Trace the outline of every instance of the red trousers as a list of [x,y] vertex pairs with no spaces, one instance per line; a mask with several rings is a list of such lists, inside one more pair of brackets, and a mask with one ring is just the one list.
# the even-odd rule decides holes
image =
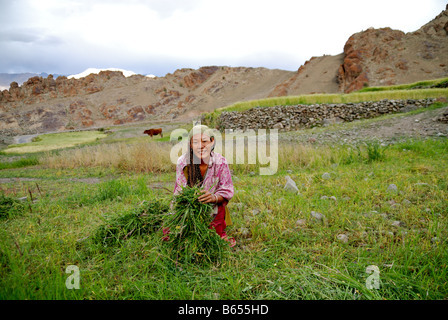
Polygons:
[[225,217],[225,207],[226,203],[224,202],[218,205],[218,212],[216,216],[210,225],[210,228],[214,228],[218,235],[222,237],[228,236],[227,235],[225,231],[226,226]]

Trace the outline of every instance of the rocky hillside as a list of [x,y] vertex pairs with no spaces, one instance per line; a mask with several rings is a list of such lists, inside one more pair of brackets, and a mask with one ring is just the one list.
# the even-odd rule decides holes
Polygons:
[[149,78],[142,75],[124,76],[121,72],[105,71],[78,79],[72,79],[62,76],[56,78],[51,75],[47,77],[34,76],[21,85],[16,82],[11,83],[9,89],[0,92],[0,137],[107,126],[146,121],[188,121],[203,112],[241,101],[277,96],[311,93],[326,93],[351,92],[367,85],[372,86],[398,84],[448,76],[448,10],[445,10],[433,20],[416,31],[408,34],[390,28],[370,29],[352,35],[345,44],[343,53],[335,56],[313,57],[295,72],[262,68],[228,67],[209,66],[198,69],[181,69],[162,77]]
[[371,28],[361,32],[353,34],[346,43],[342,54],[334,56],[313,57],[299,68],[298,72],[286,81],[280,84],[271,92],[270,96],[294,95],[317,92],[322,93],[350,92],[358,90],[366,86],[394,85],[444,77],[448,76],[448,4],[447,9],[440,13],[437,17],[414,32],[406,33],[388,28],[375,29]]
[[212,110],[240,100],[256,99],[264,97],[276,84],[289,78],[293,72],[280,70],[271,70],[263,68],[235,68],[211,66],[198,69],[182,69],[162,77],[149,78],[138,74],[125,78],[121,72],[105,71],[79,79],[69,79],[65,77],[54,79],[51,75],[46,78],[32,77],[20,87],[16,82],[11,83],[10,89],[0,92],[0,123],[1,133],[8,136],[114,125],[144,121],[167,121],[192,118],[197,116],[202,112]]
[[[16,82],[21,85],[25,82],[30,78],[35,76],[46,77],[49,75],[45,73],[35,74],[37,73],[0,73],[0,89],[1,91],[9,89],[12,82]],[[60,75],[54,75],[56,77]]]

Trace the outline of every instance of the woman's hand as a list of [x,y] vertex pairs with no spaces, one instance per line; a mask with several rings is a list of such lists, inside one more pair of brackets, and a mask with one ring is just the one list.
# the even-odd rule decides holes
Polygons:
[[202,195],[199,196],[198,200],[203,203],[211,203],[216,204],[219,199],[220,196],[217,196],[211,193],[207,190],[201,190]]

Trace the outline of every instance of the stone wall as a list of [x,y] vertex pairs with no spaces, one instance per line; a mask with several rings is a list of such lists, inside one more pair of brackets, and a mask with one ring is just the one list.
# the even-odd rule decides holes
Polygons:
[[369,102],[338,104],[325,104],[303,105],[264,107],[257,107],[241,112],[222,112],[218,121],[218,126],[220,130],[231,129],[236,130],[259,129],[267,129],[276,128],[280,131],[285,131],[303,128],[308,128],[340,122],[349,122],[354,120],[371,118],[386,114],[401,112],[407,112],[415,109],[428,107],[436,100],[431,98],[420,100],[385,100],[374,102]]

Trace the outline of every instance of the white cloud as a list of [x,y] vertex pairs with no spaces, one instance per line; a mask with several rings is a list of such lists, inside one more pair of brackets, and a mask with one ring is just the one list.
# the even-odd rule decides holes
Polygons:
[[101,68],[112,67],[134,70],[139,73],[162,73],[173,72],[172,68],[211,65],[245,65],[296,70],[300,65],[313,56],[342,53],[345,42],[351,34],[373,27],[389,27],[407,32],[414,31],[437,15],[446,6],[445,1],[437,0],[378,0],[374,2],[355,0],[336,1],[332,0],[311,1],[285,0],[138,0],[124,1],[98,0],[94,1],[78,0],[20,0],[0,3],[0,40],[3,49],[0,53],[0,70],[41,64],[42,68],[52,66],[58,70],[28,70],[37,72],[74,73],[89,67]]

